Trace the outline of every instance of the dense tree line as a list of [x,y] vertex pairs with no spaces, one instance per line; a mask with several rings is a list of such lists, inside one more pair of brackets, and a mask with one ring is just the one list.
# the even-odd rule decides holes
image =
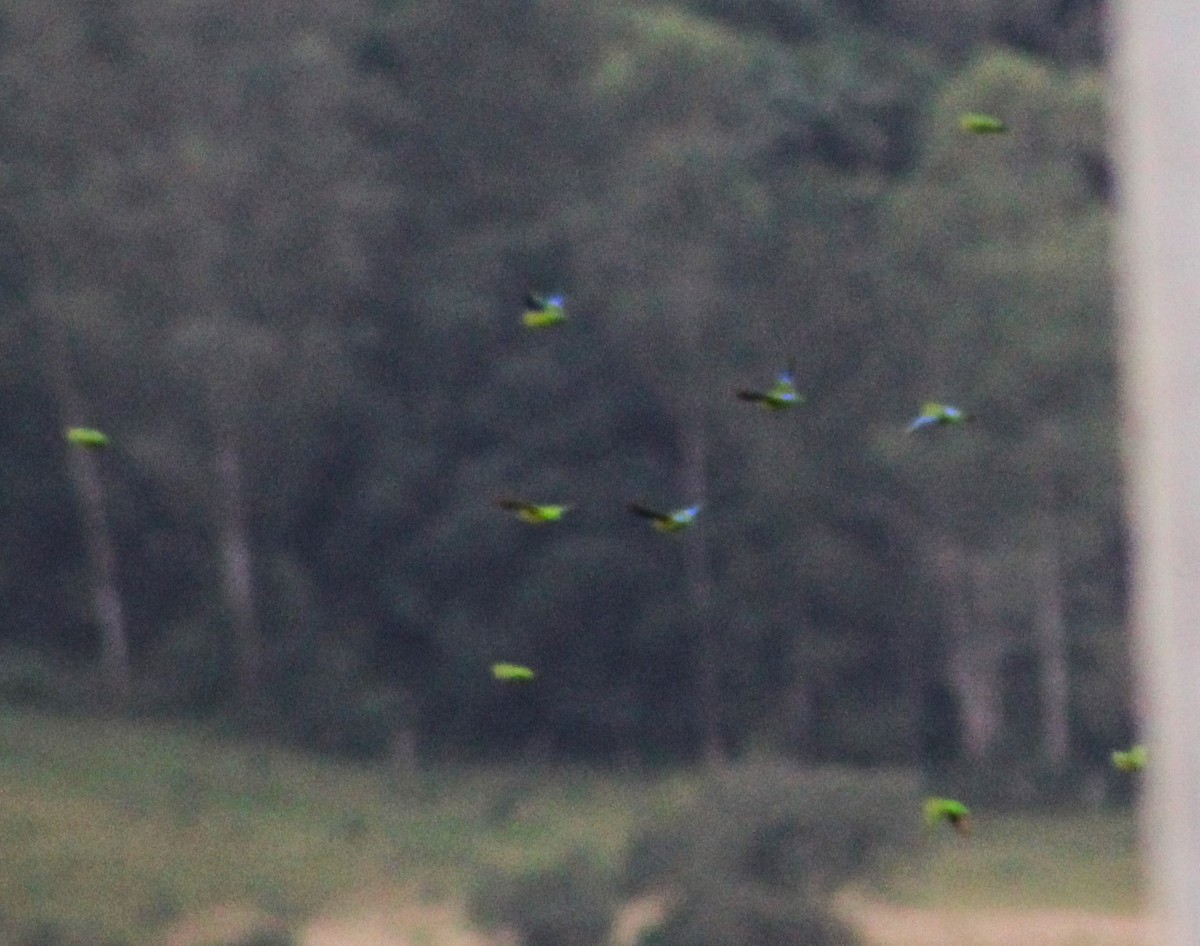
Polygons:
[[[8,691],[61,702],[92,695],[137,711],[220,715],[317,747],[359,752],[547,755],[671,760],[768,748],[811,760],[1008,763],[1073,772],[1129,736],[1105,153],[1097,3],[868,0],[462,3],[300,1],[274,11],[227,1],[26,0],[3,3],[3,359],[3,623]],[[807,403],[776,417],[732,396],[791,365]],[[659,536],[623,510],[626,502],[704,506],[694,530]],[[909,437],[906,422],[929,399],[959,402],[979,418],[970,428]],[[560,524],[529,528],[493,506],[506,493],[578,504]],[[521,327],[520,300],[530,288],[567,294],[568,323],[538,334]],[[1003,114],[1012,133],[987,140],[961,134],[956,117],[973,108]],[[60,430],[84,422],[111,434],[107,452],[71,453]],[[508,658],[538,669],[533,687],[498,687],[487,666]]]

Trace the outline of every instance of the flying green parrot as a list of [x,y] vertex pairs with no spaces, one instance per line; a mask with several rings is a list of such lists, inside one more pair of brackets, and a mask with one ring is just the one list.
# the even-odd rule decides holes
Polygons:
[[101,431],[93,428],[71,427],[66,430],[65,435],[67,441],[77,446],[92,450],[106,448],[109,444],[109,437]]
[[966,805],[959,801],[953,799],[938,797],[930,797],[925,800],[923,807],[925,821],[930,827],[934,827],[943,822],[950,824],[960,836],[967,836],[970,832],[971,813]]
[[1000,119],[990,115],[968,111],[960,116],[959,123],[962,130],[969,133],[983,135],[1004,133],[1008,131],[1008,125]]
[[907,429],[909,433],[913,433],[923,428],[934,426],[958,426],[972,420],[973,416],[968,414],[953,406],[934,402],[927,402],[916,419],[911,423]]
[[528,293],[525,298],[525,306],[522,318],[523,324],[529,329],[539,329],[560,326],[566,321],[565,303],[564,296],[560,295],[541,296],[534,293]]
[[745,390],[739,390],[736,395],[740,399],[755,403],[768,410],[777,411],[804,403],[805,397],[797,391],[794,381],[794,376],[790,370],[779,374],[774,383],[764,392]]
[[491,668],[493,677],[497,680],[504,682],[517,683],[524,683],[533,681],[537,674],[531,669],[522,665],[505,662],[493,663]]
[[663,512],[651,509],[636,503],[629,503],[627,507],[629,511],[641,517],[649,519],[656,530],[666,533],[673,533],[683,530],[692,525],[701,507],[699,504],[667,512]]
[[1113,766],[1121,772],[1130,773],[1142,771],[1146,767],[1148,759],[1148,752],[1144,745],[1138,744],[1125,751],[1118,750],[1111,753],[1111,759]]
[[539,504],[512,498],[504,498],[496,500],[496,505],[513,513],[524,522],[535,524],[546,524],[560,521],[567,512],[574,507],[569,504]]

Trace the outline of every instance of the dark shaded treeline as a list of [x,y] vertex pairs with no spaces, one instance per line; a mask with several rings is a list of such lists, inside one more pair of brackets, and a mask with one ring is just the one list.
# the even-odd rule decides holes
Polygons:
[[[994,763],[1061,772],[1099,761],[1130,734],[1112,352],[1099,6],[1089,3],[723,2],[297,3],[272,11],[230,2],[36,2],[3,5],[3,300],[1,523],[9,551],[0,574],[10,696],[69,703],[92,691],[137,711],[224,715],[317,747],[357,752],[508,753],[665,760],[769,748],[807,759]],[[791,364],[807,403],[776,415],[735,398]],[[567,294],[568,323],[539,333],[520,325],[521,298],[530,288]],[[662,536],[624,510],[630,500],[667,508],[704,503],[695,528]],[[577,504],[559,524],[532,528],[493,505],[503,495]],[[904,433],[924,400],[949,400],[979,417],[965,429]],[[69,461],[60,429],[71,422],[104,428],[114,445]],[[1013,132],[984,140],[957,129],[962,110],[1001,114]],[[536,685],[504,689],[487,672],[493,659],[536,666]],[[97,541],[113,551],[107,584]]]

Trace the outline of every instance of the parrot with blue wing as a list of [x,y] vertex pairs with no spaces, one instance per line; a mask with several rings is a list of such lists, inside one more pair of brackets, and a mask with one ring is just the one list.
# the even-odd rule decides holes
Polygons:
[[959,426],[973,420],[973,416],[964,412],[958,408],[950,405],[934,402],[927,402],[922,408],[920,413],[907,428],[909,433],[913,433],[924,428],[940,426]]
[[563,295],[542,296],[531,292],[526,295],[525,304],[522,320],[526,327],[532,329],[542,329],[560,326],[566,321],[565,300]]
[[736,395],[739,399],[754,403],[767,410],[778,411],[804,403],[806,398],[799,393],[795,385],[793,372],[789,370],[779,374],[773,384],[766,391],[739,390]]
[[701,507],[699,504],[667,512],[658,511],[635,503],[629,503],[627,507],[633,514],[650,520],[654,528],[661,532],[670,533],[682,531],[693,524]]

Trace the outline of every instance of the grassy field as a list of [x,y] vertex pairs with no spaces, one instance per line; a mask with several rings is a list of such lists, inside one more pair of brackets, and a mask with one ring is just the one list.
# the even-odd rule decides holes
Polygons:
[[[461,913],[444,911],[488,871],[548,865],[583,847],[616,864],[638,819],[669,812],[690,795],[694,781],[685,774],[651,780],[579,771],[448,769],[412,776],[323,762],[273,749],[231,745],[182,729],[0,713],[0,939],[44,927],[88,943],[201,943],[208,928],[273,920],[294,928],[312,918],[306,944],[351,943],[336,917],[367,913],[362,901],[391,904],[374,922],[403,915],[420,923],[422,944],[441,943],[435,930],[462,929]],[[851,909],[978,909],[1050,907],[1109,913],[1136,912],[1139,897],[1132,822],[1125,814],[990,818],[982,812],[973,839],[942,836],[926,850],[897,860],[884,877],[850,896]],[[363,934],[354,943],[404,943],[402,938]]]
[[963,839],[947,831],[933,838],[926,856],[893,867],[876,889],[881,898],[906,906],[974,908],[1069,908],[1112,913],[1136,913],[1141,907],[1141,886],[1134,818],[1128,814],[1078,813],[1062,816],[1003,815],[989,816],[985,811],[977,817],[971,837]]
[[842,914],[857,926],[871,946],[1150,946],[1157,942],[1142,910],[1142,886],[1134,820],[1130,814],[1078,813],[1067,816],[989,815],[982,811],[970,839],[944,833],[932,840],[925,855],[905,862],[896,860],[882,878],[844,893],[840,904]]

